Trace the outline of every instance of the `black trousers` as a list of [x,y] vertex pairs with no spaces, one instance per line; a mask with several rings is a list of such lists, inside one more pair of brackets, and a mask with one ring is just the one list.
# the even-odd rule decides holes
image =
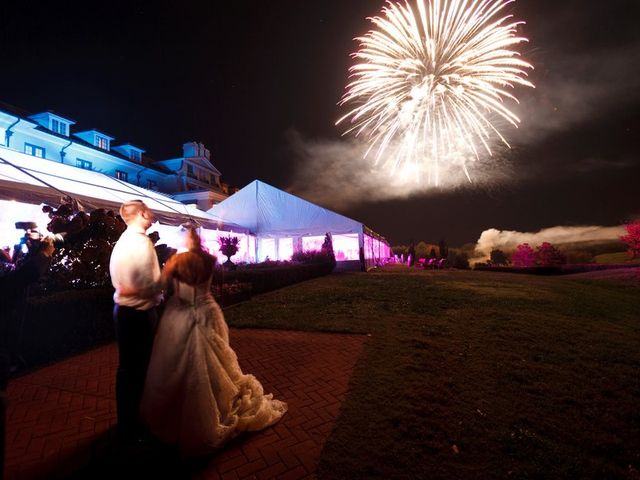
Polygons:
[[144,430],[139,415],[139,409],[152,348],[157,318],[156,308],[144,311],[116,304],[113,312],[119,355],[119,363],[116,376],[116,395],[118,426],[119,432],[125,435],[135,435],[140,433]]

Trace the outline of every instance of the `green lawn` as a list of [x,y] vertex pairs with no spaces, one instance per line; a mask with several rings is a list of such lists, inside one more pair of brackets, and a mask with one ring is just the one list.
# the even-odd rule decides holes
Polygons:
[[231,326],[367,333],[371,335],[353,374],[349,393],[336,426],[323,449],[318,478],[426,478],[430,479],[521,478],[634,478],[640,468],[640,288],[615,283],[488,272],[441,271],[423,272],[398,267],[375,273],[331,275],[267,294],[225,310],[227,320]]

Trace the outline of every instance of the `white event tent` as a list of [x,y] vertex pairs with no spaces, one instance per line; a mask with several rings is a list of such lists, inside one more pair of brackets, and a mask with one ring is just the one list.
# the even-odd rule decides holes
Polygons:
[[239,261],[255,261],[255,240],[248,229],[226,221],[214,215],[186,205],[166,195],[139,187],[97,171],[87,170],[32,156],[0,147],[0,247],[11,246],[25,233],[15,229],[15,221],[34,221],[44,233],[49,217],[42,212],[42,205],[47,204],[56,207],[63,202],[76,201],[79,208],[88,212],[100,208],[117,211],[124,201],[141,198],[153,211],[157,221],[148,232],[157,231],[160,235],[160,243],[166,243],[171,246],[179,246],[179,225],[189,221],[199,224],[205,244],[213,253],[217,253],[218,247],[217,238],[232,233],[240,238],[240,250],[234,258]]
[[210,209],[208,213],[247,228],[256,236],[256,261],[263,261],[268,258],[274,260],[289,260],[294,251],[320,250],[326,233],[331,233],[334,251],[338,262],[351,262],[369,267],[380,260],[391,256],[390,248],[385,239],[381,237],[361,223],[310,202],[260,181],[255,180],[236,193]]

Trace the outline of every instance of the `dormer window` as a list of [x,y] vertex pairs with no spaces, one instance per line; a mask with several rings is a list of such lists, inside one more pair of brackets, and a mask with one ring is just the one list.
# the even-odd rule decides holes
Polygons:
[[95,139],[95,145],[99,148],[105,150],[109,150],[109,140],[105,137],[96,134]]
[[68,124],[52,117],[51,122],[51,130],[56,133],[66,136],[68,136]]
[[77,132],[72,135],[79,138],[85,142],[93,146],[106,151],[110,151],[110,143],[114,138],[102,132],[93,129],[88,131]]
[[57,134],[65,136],[69,136],[71,126],[76,123],[72,120],[64,117],[50,111],[47,111],[29,116],[30,119],[35,121],[39,126],[49,130]]
[[120,145],[110,146],[110,150],[121,154],[128,159],[134,162],[138,163],[142,163],[142,155],[145,151],[137,147],[127,143],[127,144]]

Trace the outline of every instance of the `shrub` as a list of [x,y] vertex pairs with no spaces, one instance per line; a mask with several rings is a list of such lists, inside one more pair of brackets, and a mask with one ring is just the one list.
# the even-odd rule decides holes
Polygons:
[[[331,263],[331,259],[330,255],[326,252],[320,251],[300,251],[294,253],[291,258],[291,261],[294,262],[304,264],[312,264]],[[335,266],[335,257],[333,257],[333,262]]]
[[627,224],[625,228],[627,232],[627,235],[621,236],[620,239],[627,244],[629,256],[633,259],[640,257],[640,220],[637,220],[633,223]]
[[[114,332],[112,316],[113,304],[113,290],[109,288],[98,288],[94,289],[61,291],[34,296],[28,298],[22,330],[22,341],[17,346],[18,352],[29,368],[49,363],[92,348],[101,343],[114,340]],[[14,317],[14,321],[21,322],[20,312],[18,308],[18,317]]]
[[333,265],[326,261],[321,263],[306,263],[308,264],[283,263],[270,266],[262,266],[255,268],[240,268],[234,271],[227,272],[217,269],[215,275],[215,284],[230,283],[236,281],[240,283],[250,283],[252,286],[252,293],[256,294],[263,293],[290,285],[313,278],[329,274],[333,271]]
[[212,284],[212,293],[219,304],[224,307],[248,300],[251,298],[252,290],[252,284],[247,282],[241,283],[236,280],[232,282],[220,284]]

